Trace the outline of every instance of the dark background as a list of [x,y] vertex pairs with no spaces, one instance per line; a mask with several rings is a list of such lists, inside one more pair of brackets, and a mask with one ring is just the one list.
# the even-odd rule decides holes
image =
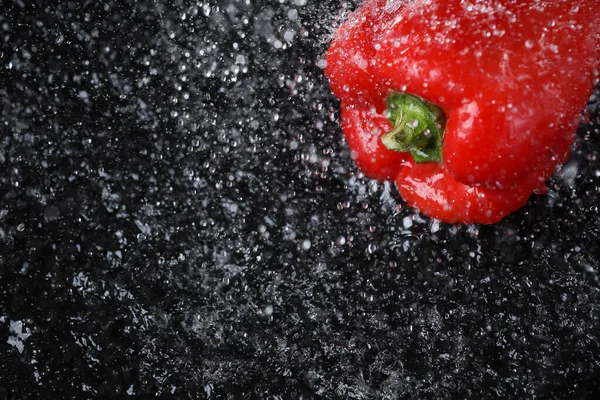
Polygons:
[[353,165],[339,126],[336,102],[323,76],[323,57],[333,28],[354,5],[336,1],[71,1],[62,4],[7,0],[0,11],[0,399],[123,397],[128,395],[188,398],[347,398],[351,399],[460,398],[595,398],[600,384],[600,286],[599,282],[600,114],[592,99],[589,123],[580,128],[572,159],[549,182],[550,191],[495,226],[450,226],[429,220],[405,206],[393,186],[365,179]]

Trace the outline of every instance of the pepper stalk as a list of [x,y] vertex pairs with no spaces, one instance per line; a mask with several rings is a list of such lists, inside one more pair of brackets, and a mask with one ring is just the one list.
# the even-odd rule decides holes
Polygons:
[[445,116],[441,108],[416,96],[404,93],[395,93],[386,98],[388,118],[393,126],[392,130],[383,135],[381,139],[385,147],[393,151],[402,152],[410,152],[416,163],[429,162],[435,162],[442,163],[442,146],[443,132],[445,125]]

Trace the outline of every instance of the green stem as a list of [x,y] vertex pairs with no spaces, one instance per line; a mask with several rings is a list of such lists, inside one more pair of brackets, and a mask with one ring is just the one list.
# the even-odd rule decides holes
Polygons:
[[442,146],[443,132],[445,125],[445,116],[440,108],[418,97],[403,93],[395,93],[387,98],[387,110],[389,114],[389,119],[394,128],[382,136],[382,143],[390,150],[401,152],[410,152],[416,163],[427,162],[442,162]]

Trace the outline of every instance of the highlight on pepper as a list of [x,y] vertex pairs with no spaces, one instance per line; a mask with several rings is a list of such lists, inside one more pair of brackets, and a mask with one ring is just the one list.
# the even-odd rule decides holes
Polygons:
[[392,8],[387,0],[366,0],[338,29],[326,55],[326,74],[333,92],[340,99],[342,128],[358,167],[369,177],[380,180],[393,180],[405,202],[428,216],[450,223],[474,223],[493,224],[522,207],[533,193],[545,193],[545,183],[558,167],[568,159],[581,116],[597,82],[600,66],[600,2],[585,0],[524,1],[502,0],[466,0],[397,1]]

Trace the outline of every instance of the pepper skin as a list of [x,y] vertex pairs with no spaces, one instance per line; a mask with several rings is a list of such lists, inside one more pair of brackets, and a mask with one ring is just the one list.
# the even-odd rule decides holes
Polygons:
[[367,176],[380,180],[394,180],[405,202],[429,216],[450,223],[495,223],[523,206],[533,192],[545,192],[545,182],[560,164],[566,162],[579,123],[597,79],[600,54],[600,0],[366,0],[339,28],[326,55],[326,73],[332,90],[341,102],[342,127],[356,163]]

